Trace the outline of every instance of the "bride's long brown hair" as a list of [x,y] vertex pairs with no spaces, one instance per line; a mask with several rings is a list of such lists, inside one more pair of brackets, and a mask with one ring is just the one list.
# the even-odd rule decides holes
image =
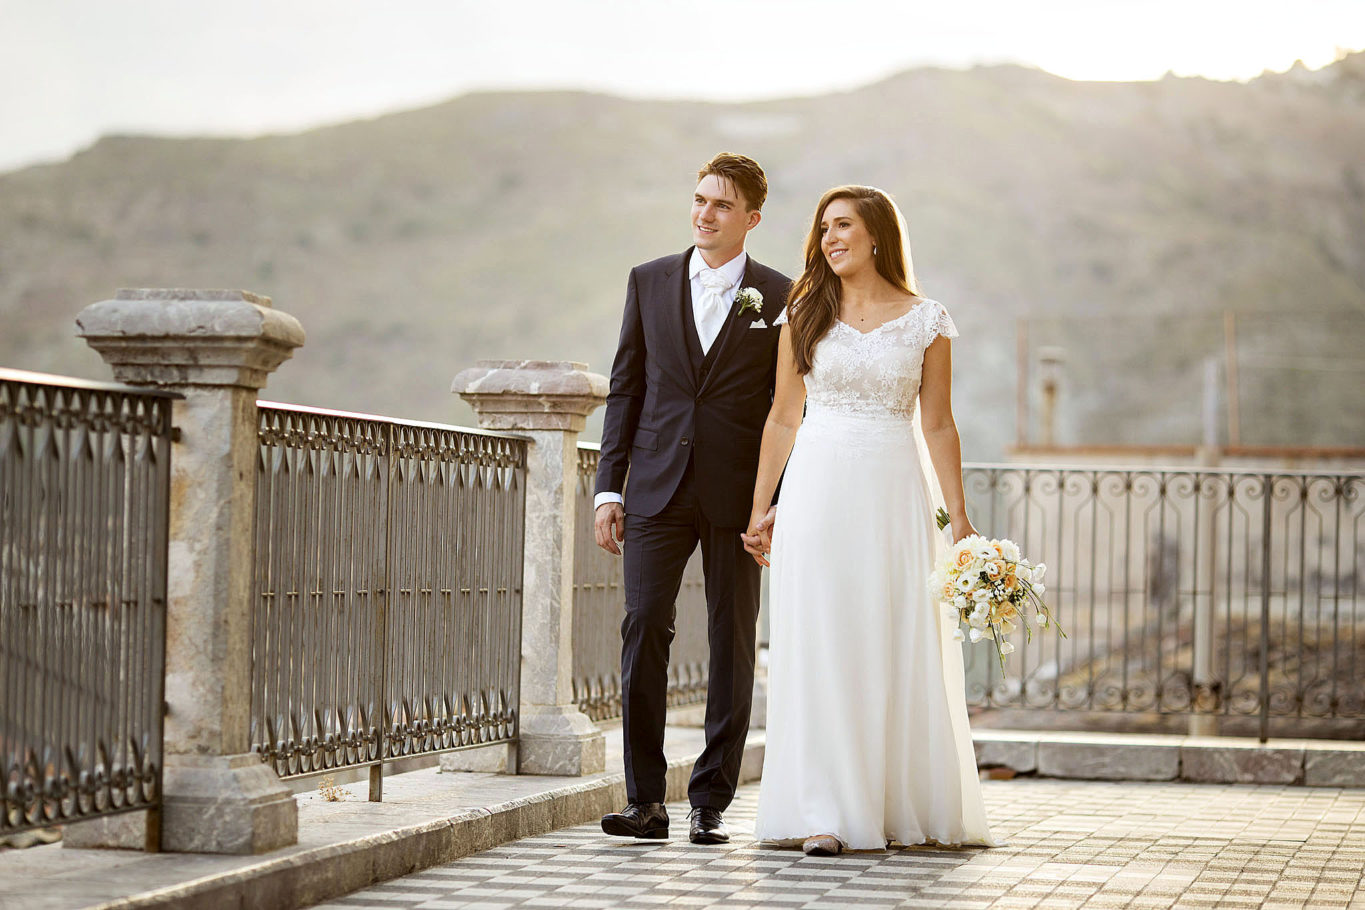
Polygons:
[[839,314],[842,286],[841,281],[830,267],[822,251],[821,224],[826,208],[837,199],[850,199],[872,237],[876,250],[874,261],[878,273],[898,289],[916,296],[920,293],[894,203],[883,191],[869,186],[846,185],[830,189],[820,198],[804,248],[804,270],[795,282],[789,296],[788,318],[792,333],[792,345],[798,374],[806,374],[812,367],[815,345],[832,327]]

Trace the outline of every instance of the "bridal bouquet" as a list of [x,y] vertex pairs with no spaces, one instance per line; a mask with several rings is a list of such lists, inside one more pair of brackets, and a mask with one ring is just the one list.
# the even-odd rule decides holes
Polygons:
[[[948,604],[950,617],[957,625],[952,635],[955,640],[967,639],[974,643],[986,639],[994,641],[1003,671],[1006,656],[1016,649],[1007,637],[1021,626],[1025,629],[1026,641],[1031,640],[1033,624],[1042,630],[1054,626],[1062,637],[1066,637],[1042,597],[1046,589],[1043,583],[1046,567],[1043,563],[1035,565],[1022,557],[1017,544],[1007,539],[988,539],[974,535],[965,538],[951,547],[946,557],[930,576],[930,597]],[[940,529],[946,525],[947,514],[941,511],[938,520]]]

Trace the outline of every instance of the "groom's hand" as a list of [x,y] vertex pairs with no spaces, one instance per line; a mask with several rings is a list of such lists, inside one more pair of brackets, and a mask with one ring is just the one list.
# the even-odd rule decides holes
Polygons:
[[741,534],[741,538],[745,551],[749,553],[760,566],[770,566],[766,556],[771,551],[772,531],[775,524],[776,507],[772,505],[763,516],[753,516],[747,531]]
[[625,519],[623,506],[619,503],[610,502],[603,504],[596,509],[594,530],[597,545],[613,555],[622,555],[617,541],[625,541]]

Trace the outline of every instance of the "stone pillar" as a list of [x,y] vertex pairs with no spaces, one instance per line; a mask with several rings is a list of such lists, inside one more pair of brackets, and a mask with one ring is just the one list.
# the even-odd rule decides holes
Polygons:
[[529,436],[523,586],[518,772],[525,774],[582,775],[598,773],[605,769],[605,735],[579,710],[572,698],[572,663],[574,522],[588,517],[576,517],[577,439],[589,414],[607,400],[607,378],[586,371],[586,364],[558,361],[483,361],[455,376],[452,389],[473,406],[482,428]]
[[268,377],[305,339],[298,320],[271,307],[270,299],[238,290],[140,289],[119,291],[115,298],[88,306],[77,318],[78,334],[107,361],[119,381],[177,391],[185,397],[174,404],[173,421],[179,435],[173,448],[170,503],[163,793],[160,846],[167,851],[253,854],[291,845],[297,842],[297,806],[289,789],[250,749],[253,522],[258,451],[256,396]]

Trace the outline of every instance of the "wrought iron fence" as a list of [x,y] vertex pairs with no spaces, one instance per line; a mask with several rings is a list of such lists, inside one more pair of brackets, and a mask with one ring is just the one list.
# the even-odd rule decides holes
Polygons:
[[0,758],[4,764],[0,834],[159,806],[161,785],[169,476],[174,395],[0,369],[0,712]]
[[[622,583],[622,559],[607,553],[596,546],[592,525],[595,476],[600,456],[599,446],[580,443],[578,460],[574,582],[573,669],[574,698],[582,711],[597,722],[621,716],[621,624],[624,617],[624,595]],[[687,564],[677,602],[676,635],[669,653],[668,705],[675,706],[705,702],[709,661],[706,605],[700,551]]]
[[1220,732],[1290,735],[1352,736],[1365,731],[1365,550],[1365,474],[1041,467],[967,465],[964,472],[969,511],[981,533],[1015,539],[1030,558],[1048,564],[1046,599],[1055,607],[1069,638],[1044,633],[1012,655],[1003,676],[989,645],[965,645],[969,701],[976,706],[1034,711],[1205,716],[1216,719]]
[[380,798],[385,760],[515,739],[517,729],[526,457],[525,440],[476,431],[261,402],[259,409],[260,454],[255,532],[256,595],[253,649],[252,731],[254,748],[283,777],[370,765],[370,799]]

